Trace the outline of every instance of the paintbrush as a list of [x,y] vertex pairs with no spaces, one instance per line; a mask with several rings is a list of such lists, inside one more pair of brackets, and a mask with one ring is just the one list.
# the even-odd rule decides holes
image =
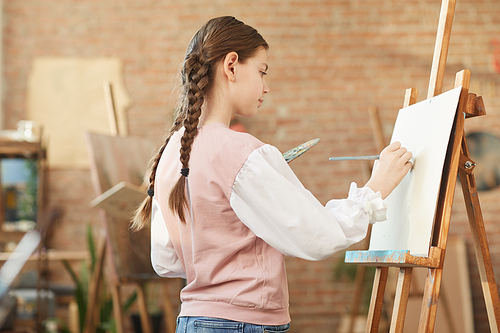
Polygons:
[[353,156],[335,157],[330,157],[329,160],[331,161],[335,161],[354,160],[375,160],[380,158],[380,155],[367,155],[365,156]]

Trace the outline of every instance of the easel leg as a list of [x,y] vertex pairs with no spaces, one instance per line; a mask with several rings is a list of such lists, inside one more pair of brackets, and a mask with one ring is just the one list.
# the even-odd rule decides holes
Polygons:
[[388,273],[388,267],[377,267],[375,274],[374,281],[371,298],[370,307],[367,320],[366,332],[377,333],[380,322],[380,320],[383,304],[383,300],[387,281]]
[[436,316],[439,294],[440,289],[441,285],[442,275],[442,268],[429,268],[428,271],[424,289],[421,313],[419,324],[418,333],[431,333],[434,331],[434,327]]
[[138,299],[137,297],[139,310],[141,320],[141,324],[142,332],[147,333],[152,333],[152,323],[147,308],[147,302],[144,283],[137,283],[137,291]]
[[403,332],[404,323],[410,290],[413,268],[409,267],[403,267],[399,269],[398,280],[391,322],[390,331],[392,333],[399,333]]
[[[483,293],[487,311],[491,332],[499,332],[500,316],[500,301],[491,260],[487,239],[476,187],[474,177],[472,173],[467,173],[463,168],[459,168],[459,174],[465,201],[471,232],[473,238],[476,257],[478,265]],[[468,156],[468,149],[464,138],[462,142],[462,153]]]

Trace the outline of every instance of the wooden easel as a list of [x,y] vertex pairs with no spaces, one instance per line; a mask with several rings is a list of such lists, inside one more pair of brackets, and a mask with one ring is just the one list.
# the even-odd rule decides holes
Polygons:
[[[91,204],[104,209],[103,216],[106,228],[106,235],[99,240],[96,268],[89,289],[89,298],[84,327],[84,333],[93,333],[97,325],[98,315],[95,310],[98,309],[98,297],[105,256],[110,262],[108,276],[109,284],[113,300],[113,310],[118,333],[124,332],[124,317],[121,298],[121,287],[125,285],[134,285],[137,292],[138,305],[143,333],[152,333],[153,329],[147,306],[145,287],[146,283],[154,281],[161,281],[164,293],[161,297],[166,328],[166,333],[173,333],[175,329],[175,314],[168,295],[168,286],[170,279],[161,279],[153,270],[149,259],[150,251],[149,236],[150,230],[146,228],[135,234],[130,236],[129,224],[132,210],[136,208],[144,198],[145,189],[139,187],[142,182],[142,169],[149,158],[149,154],[153,144],[144,139],[128,137],[118,137],[119,131],[117,123],[111,84],[105,81],[104,86],[107,107],[113,135],[107,135],[87,133],[87,139],[91,156],[91,170],[95,191],[98,196]],[[134,244],[139,251],[133,251],[130,244]],[[139,200],[135,191],[141,193]],[[124,195],[123,191],[131,190]],[[114,200],[109,198],[114,195]]]
[[[470,159],[464,132],[464,119],[485,114],[482,98],[468,92],[470,81],[470,70],[463,70],[456,75],[455,87],[462,87],[457,114],[449,145],[444,168],[436,212],[432,239],[428,257],[411,256],[408,251],[351,251],[346,254],[346,262],[371,266],[375,266],[376,270],[367,324],[366,332],[378,332],[383,300],[389,267],[399,267],[399,272],[396,293],[391,321],[390,332],[402,332],[403,328],[410,289],[413,267],[423,267],[428,268],[423,297],[418,332],[433,332],[435,322],[450,221],[457,174],[460,178],[477,259],[491,332],[499,332],[500,318],[500,299],[498,293],[473,173],[475,163]],[[442,93],[443,79],[456,0],[443,0],[441,10],[435,47],[427,98],[431,98]],[[404,108],[417,102],[417,90],[413,88],[406,91]]]

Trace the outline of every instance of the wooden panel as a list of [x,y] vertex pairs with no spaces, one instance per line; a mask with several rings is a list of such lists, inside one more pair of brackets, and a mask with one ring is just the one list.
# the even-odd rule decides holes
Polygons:
[[44,128],[51,136],[48,142],[48,164],[52,167],[62,167],[66,168],[79,167],[88,167],[89,163],[84,137],[86,131],[110,134],[110,125],[107,117],[105,97],[102,89],[103,81],[109,81],[113,83],[113,89],[117,114],[117,122],[122,136],[127,134],[127,119],[125,111],[130,101],[123,79],[123,61],[116,57],[34,57],[27,86],[26,117]]
[[109,214],[118,217],[128,220],[131,220],[133,211],[141,204],[144,199],[146,191],[146,186],[141,187],[130,184],[126,182],[121,182],[100,195],[90,203],[92,206],[103,209]]
[[122,181],[139,186],[143,183],[145,173],[147,168],[147,164],[153,155],[154,144],[145,139],[134,137],[116,137],[94,133],[87,133],[87,140],[91,161],[91,168],[96,196],[101,194]]
[[[136,188],[143,183],[144,173],[153,151],[153,144],[146,139],[131,137],[115,137],[107,135],[88,133],[87,138],[91,159],[91,170],[96,196],[100,195],[104,192],[121,183],[127,183],[135,186],[130,186]],[[154,279],[158,278],[152,267],[150,259],[150,228],[145,228],[138,232],[130,232],[130,220],[131,206],[123,208],[122,214],[114,215],[107,212],[104,219],[107,235],[108,253],[113,263],[112,271],[117,279],[122,281],[146,278],[147,279]],[[143,199],[147,195],[144,191]]]

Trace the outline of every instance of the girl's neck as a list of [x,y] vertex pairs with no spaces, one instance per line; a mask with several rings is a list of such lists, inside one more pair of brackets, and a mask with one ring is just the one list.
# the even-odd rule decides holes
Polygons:
[[207,96],[202,107],[202,115],[200,121],[202,126],[211,124],[216,123],[223,123],[229,127],[232,116],[232,112],[223,98],[213,98],[216,96]]
[[205,113],[200,120],[201,125],[203,126],[215,123],[222,123],[228,126],[229,127],[231,119],[231,116],[227,117],[225,115],[219,114],[214,114],[214,112],[208,112],[210,113]]

